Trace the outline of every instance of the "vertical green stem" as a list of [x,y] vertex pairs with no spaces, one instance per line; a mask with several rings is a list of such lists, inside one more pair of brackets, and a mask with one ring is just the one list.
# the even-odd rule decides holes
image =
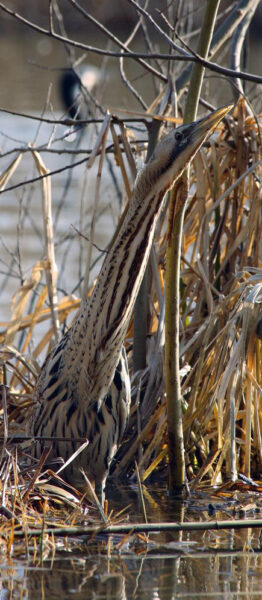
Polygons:
[[[183,175],[179,185],[175,187],[170,199],[168,236],[167,245],[166,299],[166,347],[165,352],[166,372],[167,409],[169,461],[169,492],[182,495],[185,490],[185,465],[182,418],[181,393],[179,367],[179,311],[180,297],[179,293],[180,271],[180,261],[184,218],[188,187],[188,169]],[[195,62],[192,71],[184,117],[184,123],[195,121],[204,73],[204,68]],[[207,0],[205,13],[198,46],[198,53],[206,59],[208,54],[220,0]]]
[[175,187],[174,191],[171,195],[168,227],[167,252],[166,291],[166,313],[165,320],[166,342],[165,346],[166,368],[166,377],[168,441],[169,457],[169,491],[178,494],[183,494],[185,483],[185,466],[181,399],[179,353],[179,308],[180,296],[179,292],[180,272],[180,264],[182,240],[184,216],[187,194],[187,188],[184,188],[184,181],[181,180]]
[[[204,67],[198,63],[194,63],[192,70],[188,92],[184,115],[184,123],[190,122],[196,119],[197,112],[204,74]],[[209,50],[213,34],[214,27],[219,6],[221,0],[207,0],[205,13],[200,35],[197,52],[200,55],[204,58],[208,57]]]

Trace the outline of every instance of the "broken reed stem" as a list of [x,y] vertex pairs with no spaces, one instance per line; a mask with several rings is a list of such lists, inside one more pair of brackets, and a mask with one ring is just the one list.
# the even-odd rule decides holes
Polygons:
[[[144,523],[126,523],[118,525],[104,525],[92,527],[77,527],[45,528],[45,535],[54,535],[55,537],[72,536],[89,536],[97,535],[101,533],[110,535],[115,534],[122,534],[131,533],[129,534],[163,531],[177,532],[178,531],[198,531],[239,529],[256,528],[262,528],[262,519],[244,519],[236,520],[232,520],[197,522],[176,523],[168,522]],[[27,536],[36,536],[38,537],[42,535],[42,529],[27,529]],[[18,531],[14,529],[14,536],[20,538],[24,536],[24,531]]]

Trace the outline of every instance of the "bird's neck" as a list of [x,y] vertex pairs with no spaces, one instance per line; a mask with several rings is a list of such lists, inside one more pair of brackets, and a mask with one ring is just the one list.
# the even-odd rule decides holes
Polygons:
[[152,245],[156,222],[164,195],[162,190],[152,195],[151,191],[153,182],[145,177],[145,171],[142,177],[138,176],[130,203],[120,228],[112,243],[106,256],[89,304],[92,312],[91,318],[95,326],[99,320],[99,329],[104,340],[109,339],[113,330],[114,334],[122,329],[120,347],[123,342],[140,285],[146,266]]
[[[104,339],[108,339],[112,329],[116,332],[120,322],[120,329],[123,327],[121,344],[122,344],[144,272],[152,245],[156,222],[164,194],[160,192],[156,195],[149,194],[138,200],[138,194],[134,194],[129,207],[118,234],[110,248],[104,262],[90,302],[95,323],[100,318],[100,328]],[[96,304],[98,310],[93,310]],[[101,304],[104,309],[101,311]]]
[[[129,206],[119,230],[112,243],[106,256],[91,296],[83,305],[78,317],[72,325],[72,341],[78,339],[79,351],[82,345],[82,375],[92,388],[88,395],[102,398],[110,384],[116,367],[127,330],[134,305],[148,260],[153,240],[156,222],[162,203],[165,191],[160,190],[152,195],[151,189],[154,183],[143,174],[143,179],[138,177]],[[103,381],[103,389],[98,388]],[[95,377],[96,370],[99,377]],[[106,377],[104,371],[108,373]]]

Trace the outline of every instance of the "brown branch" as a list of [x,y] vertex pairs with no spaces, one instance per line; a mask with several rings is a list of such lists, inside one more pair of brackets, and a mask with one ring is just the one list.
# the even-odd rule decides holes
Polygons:
[[[131,53],[128,47],[128,45],[122,42],[109,30],[105,26],[92,16],[82,7],[74,0],[69,0],[72,6],[74,6],[82,15],[99,29],[112,41],[128,54]],[[166,82],[167,78],[153,67],[144,61],[142,58],[138,57],[137,60],[140,64],[148,70],[155,76]],[[145,56],[148,58],[148,55]]]
[[[75,47],[80,48],[86,51],[117,58],[123,57],[130,58],[137,60],[145,58],[148,59],[158,59],[170,61],[197,62],[208,69],[228,77],[237,78],[260,84],[262,84],[262,77],[257,75],[240,71],[235,71],[221,66],[217,64],[202,58],[197,53],[195,56],[186,54],[187,55],[173,55],[162,53],[154,53],[149,55],[148,53],[125,52],[123,51],[117,52],[91,46],[85,44],[65,37],[58,34],[53,34],[49,31],[31,22],[23,17],[18,13],[8,8],[0,1],[0,9],[21,22],[26,26],[44,35],[46,35],[60,42],[69,44]],[[158,74],[162,81],[167,82],[167,78],[161,74]],[[145,68],[151,67],[146,63],[144,63]],[[174,46],[173,42],[170,37],[170,44]]]
[[[149,71],[154,75],[161,79],[162,81],[167,82],[167,78],[161,73],[160,73],[143,60],[143,58],[150,58],[147,53],[140,57],[139,53],[134,53],[130,51],[108,30],[106,30],[115,43],[121,47],[124,46],[125,53],[121,52],[116,52],[91,46],[85,44],[68,38],[62,35],[46,29],[30,21],[15,11],[11,10],[2,3],[0,3],[0,8],[9,15],[15,18],[26,26],[44,35],[47,35],[65,44],[69,44],[76,48],[80,48],[88,52],[94,52],[101,55],[120,57],[123,55],[132,57],[145,67]],[[75,4],[75,6],[81,10],[85,16],[89,16],[84,9]],[[96,23],[102,28],[102,25],[97,22]]]

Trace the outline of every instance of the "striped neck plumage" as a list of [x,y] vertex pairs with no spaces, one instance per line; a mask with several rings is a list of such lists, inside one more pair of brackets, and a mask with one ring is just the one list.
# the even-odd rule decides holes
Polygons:
[[[113,377],[139,288],[148,259],[153,240],[156,222],[166,192],[175,182],[203,142],[231,107],[220,109],[208,117],[175,130],[161,140],[149,161],[138,174],[129,206],[118,232],[113,241],[105,258],[98,278],[90,298],[83,304],[78,317],[74,322],[69,336],[78,349],[75,361],[75,366],[71,363],[76,384],[81,380],[82,387],[84,382],[87,394],[101,398],[105,395]],[[81,360],[79,367],[79,356]]]
[[90,298],[82,304],[80,311],[69,332],[65,352],[69,354],[70,360],[65,360],[66,376],[70,383],[70,389],[81,390],[81,397],[83,401],[83,389],[86,393],[86,399],[100,403],[107,392],[112,381],[115,369],[117,365],[136,298],[148,259],[153,240],[157,217],[161,206],[165,191],[160,191],[156,194],[148,193],[148,187],[145,188],[145,195],[141,196],[141,189],[136,186],[128,209],[119,232],[104,260],[100,273]]

